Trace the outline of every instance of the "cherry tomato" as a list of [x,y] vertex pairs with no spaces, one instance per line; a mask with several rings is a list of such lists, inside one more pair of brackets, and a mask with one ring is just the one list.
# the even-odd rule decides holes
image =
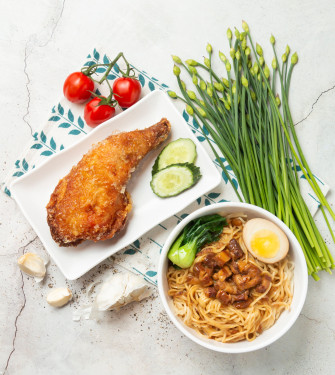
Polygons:
[[122,108],[127,108],[131,106],[138,101],[140,96],[141,90],[141,86],[138,80],[132,78],[126,77],[120,77],[114,81],[113,88],[114,98],[119,104]]
[[91,93],[88,91],[94,91],[94,83],[91,78],[87,76],[81,72],[74,72],[67,77],[64,83],[63,89],[64,95],[68,100],[74,103],[83,103],[87,101],[91,97]]
[[94,98],[85,105],[84,114],[84,118],[88,126],[93,127],[93,128],[105,121],[111,118],[115,115],[115,108],[110,106],[111,105],[103,104],[99,105],[102,99],[98,97]]

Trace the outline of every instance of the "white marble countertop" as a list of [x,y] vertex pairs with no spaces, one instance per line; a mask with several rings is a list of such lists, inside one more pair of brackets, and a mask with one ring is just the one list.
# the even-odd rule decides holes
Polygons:
[[[291,106],[300,139],[311,166],[333,188],[328,198],[334,208],[335,169],[332,164],[335,157],[335,60],[334,37],[335,2],[331,1],[226,1],[172,0],[167,2],[150,0],[130,1],[44,0],[19,0],[15,2],[2,1],[0,30],[1,66],[1,93],[0,182],[5,177],[33,132],[42,126],[52,106],[60,97],[64,79],[70,72],[78,69],[78,65],[93,47],[101,46],[115,54],[122,50],[133,64],[141,67],[172,87],[177,87],[172,71],[171,54],[201,59],[207,41],[217,48],[227,48],[225,34],[227,27],[241,26],[241,19],[246,19],[255,38],[265,47],[272,32],[276,36],[278,47],[284,49],[287,42],[299,55],[300,59],[292,81]],[[189,341],[170,323],[156,294],[149,300],[133,304],[117,312],[108,312],[99,323],[91,320],[78,322],[72,320],[72,304],[56,311],[46,304],[45,297],[49,289],[48,284],[57,285],[65,284],[65,279],[53,263],[48,267],[48,279],[41,286],[19,271],[15,260],[25,251],[43,250],[42,245],[12,199],[0,192],[0,296],[0,373],[18,375],[25,374],[148,374],[154,372],[160,374],[333,374],[335,366],[335,321],[334,276],[323,273],[319,282],[310,281],[306,303],[300,316],[291,330],[274,344],[257,352],[240,355],[230,355],[211,352]],[[101,265],[82,278],[69,284],[78,297],[92,279],[109,265]],[[334,255],[335,248],[324,225],[316,216],[321,229]]]

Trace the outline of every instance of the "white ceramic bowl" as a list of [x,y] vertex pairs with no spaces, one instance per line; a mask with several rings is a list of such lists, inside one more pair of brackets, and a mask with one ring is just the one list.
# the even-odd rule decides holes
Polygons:
[[[287,332],[297,319],[301,311],[305,301],[308,283],[308,276],[306,264],[302,249],[296,238],[287,226],[275,216],[266,210],[250,204],[228,202],[226,203],[220,203],[204,207],[194,212],[188,216],[177,225],[170,234],[166,241],[162,250],[158,270],[158,283],[159,293],[165,309],[171,320],[182,333],[195,342],[209,349],[220,352],[231,353],[244,353],[260,349],[274,342]],[[289,253],[295,263],[294,278],[294,294],[290,310],[283,312],[277,322],[269,329],[265,331],[254,340],[250,342],[244,341],[233,343],[221,343],[211,339],[207,339],[201,336],[194,330],[185,325],[179,317],[175,314],[172,300],[168,295],[168,285],[166,275],[168,264],[167,254],[170,247],[183,228],[187,224],[192,220],[202,216],[217,213],[224,216],[230,213],[242,213],[247,215],[249,219],[257,217],[268,219],[276,224],[284,231],[288,238],[290,243],[290,249]]]

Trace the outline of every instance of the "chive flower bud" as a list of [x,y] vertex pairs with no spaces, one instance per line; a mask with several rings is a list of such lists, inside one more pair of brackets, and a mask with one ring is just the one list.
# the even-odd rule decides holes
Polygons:
[[168,95],[172,98],[174,99],[177,98],[177,94],[173,91],[168,91]]
[[244,31],[248,33],[249,31],[249,27],[247,23],[243,20],[242,23],[242,27]]
[[291,64],[294,65],[298,62],[298,56],[296,51],[292,56],[291,59]]
[[193,74],[196,75],[197,73],[197,72],[196,68],[192,66],[188,66],[189,71]]
[[202,79],[200,82],[200,86],[201,90],[204,90],[202,91],[206,90],[206,84]]
[[240,52],[241,51],[237,50],[235,56],[237,60],[240,60],[241,56]]
[[233,47],[230,49],[230,55],[233,60],[235,57],[235,51]]
[[235,82],[232,88],[232,93],[235,94],[236,92],[236,84]]
[[263,50],[261,46],[257,43],[256,44],[256,51],[259,56],[262,56],[263,54]]
[[267,79],[268,79],[270,75],[270,71],[267,65],[265,64],[264,70],[264,74]]
[[287,44],[285,51],[286,55],[288,56],[290,52],[290,48]]
[[212,48],[211,44],[208,43],[206,47],[206,51],[210,54],[212,53]]
[[251,69],[252,65],[252,61],[251,63],[250,59],[247,63],[248,68]]
[[277,68],[277,61],[275,57],[274,57],[272,61],[272,67],[275,71]]
[[238,29],[236,27],[235,29],[235,35],[238,40],[240,36],[240,33]]
[[195,60],[191,59],[189,59],[185,61],[187,65],[192,66],[197,66],[198,64]]
[[230,107],[229,103],[225,100],[224,99],[224,104],[225,108],[229,111],[231,107]]
[[224,91],[224,88],[222,84],[217,82],[214,82],[214,86],[217,91],[222,92]]
[[196,75],[194,74],[193,73],[192,80],[193,84],[196,85],[198,84],[198,80]]
[[199,103],[203,106],[205,107],[206,104],[205,103],[203,100],[199,100]]
[[179,76],[181,72],[180,68],[176,65],[174,65],[173,70],[174,75]]
[[259,67],[258,65],[257,62],[255,62],[253,68],[253,69],[256,75],[257,73],[258,75]]
[[232,32],[230,28],[228,28],[227,31],[227,37],[230,41],[232,38]]
[[189,90],[187,90],[187,94],[188,96],[191,100],[195,100],[196,99],[196,95],[193,91]]
[[228,88],[229,88],[229,82],[226,78],[222,78],[222,81],[224,85]]
[[226,63],[226,68],[227,72],[230,72],[231,70],[231,65],[228,60]]
[[210,65],[210,60],[209,59],[205,57],[204,59],[204,63],[206,67],[210,68],[211,64]]
[[213,96],[213,92],[212,88],[208,86],[207,88],[207,92],[208,96],[212,97]]
[[259,61],[260,66],[263,66],[264,64],[264,57],[262,56],[260,56]]
[[241,41],[243,42],[241,44],[242,50],[246,50],[247,44],[247,42],[245,38]]
[[227,95],[227,101],[230,106],[231,104],[231,97],[227,92],[226,97]]
[[180,83],[181,81],[181,85],[184,91],[185,89],[186,91],[186,86],[184,81],[181,80]]
[[282,56],[282,61],[285,63],[287,60],[287,56],[285,52]]
[[182,63],[181,59],[177,56],[176,55],[172,55],[172,58],[174,62],[178,64]]
[[240,37],[239,38],[241,42],[245,39],[246,35],[246,32],[242,32],[241,34],[240,32]]
[[248,87],[248,81],[243,74],[241,80],[243,86],[246,87]]
[[226,61],[227,60],[225,55],[220,51],[219,52],[219,57],[221,60],[221,61],[225,63]]
[[270,38],[270,42],[273,46],[275,43],[275,38],[272,34]]
[[194,112],[193,108],[189,105],[187,105],[186,108],[187,113],[192,116],[194,113]]
[[197,109],[199,113],[202,117],[206,117],[206,113],[202,108],[198,107]]
[[261,78],[260,72],[257,76],[258,82],[259,80],[260,82]]
[[249,47],[246,47],[245,51],[245,55],[248,56],[250,55],[251,51]]
[[250,94],[253,101],[256,101],[256,95],[254,91],[250,91]]
[[278,94],[277,94],[275,98],[276,103],[278,107],[281,105],[281,101]]
[[249,67],[249,70],[252,76],[256,75],[255,74],[254,68],[253,67]]

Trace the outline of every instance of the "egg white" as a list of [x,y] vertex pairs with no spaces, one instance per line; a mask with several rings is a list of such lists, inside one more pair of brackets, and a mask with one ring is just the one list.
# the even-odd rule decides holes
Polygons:
[[[249,252],[256,258],[265,263],[275,263],[285,258],[288,252],[289,248],[289,242],[287,237],[283,231],[276,225],[270,221],[265,219],[259,218],[255,218],[247,221],[243,229],[243,239],[246,246]],[[273,241],[279,241],[278,248],[274,254],[270,254],[267,256],[263,256],[259,254],[254,244],[252,245],[255,235],[259,237],[260,231],[266,231],[272,235],[273,235]]]

